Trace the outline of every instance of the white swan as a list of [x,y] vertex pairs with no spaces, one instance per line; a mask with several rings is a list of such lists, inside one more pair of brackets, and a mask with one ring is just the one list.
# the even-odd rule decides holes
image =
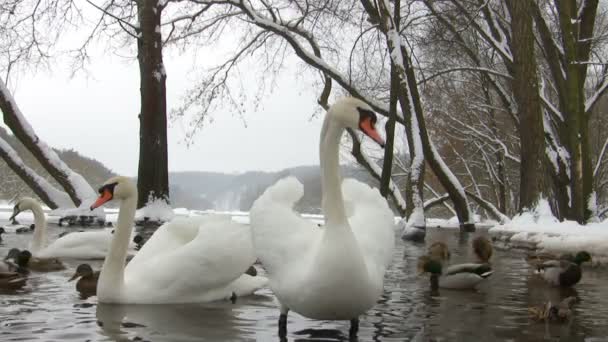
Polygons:
[[243,273],[255,262],[250,229],[246,226],[235,223],[228,217],[212,215],[186,218],[177,218],[159,227],[137,254],[125,268],[127,245],[130,240],[131,226],[135,215],[137,200],[137,190],[132,181],[125,177],[114,177],[109,180],[99,189],[100,197],[90,208],[93,209],[112,199],[120,200],[120,209],[116,226],[109,252],[103,264],[98,281],[97,294],[99,302],[106,303],[156,304],[173,303],[206,302],[251,294],[266,284],[267,279],[259,276],[253,277]]
[[342,184],[339,168],[339,143],[345,128],[359,129],[382,146],[384,142],[375,129],[376,116],[368,105],[357,99],[347,98],[335,103],[326,114],[321,133],[320,156],[323,195],[322,206],[326,221],[322,228],[293,212],[293,205],[303,196],[303,185],[294,178],[286,178],[269,188],[254,204],[250,213],[254,245],[259,258],[269,275],[270,285],[281,304],[281,314],[279,320],[279,335],[285,335],[287,314],[291,310],[310,318],[326,320],[351,320],[351,335],[358,331],[358,316],[373,306],[382,293],[384,273],[391,260],[394,243],[394,219],[386,201],[376,190],[356,180],[348,179]]
[[[35,226],[32,240],[29,247],[30,251],[35,258],[62,258],[85,259],[103,259],[107,253],[112,237],[112,230],[108,229],[83,232],[72,232],[57,239],[47,246],[47,224],[44,211],[38,201],[29,197],[23,197],[14,206],[12,218],[16,217],[21,212],[27,210],[31,210],[34,217]],[[129,254],[135,254],[135,244],[131,243],[129,247]]]

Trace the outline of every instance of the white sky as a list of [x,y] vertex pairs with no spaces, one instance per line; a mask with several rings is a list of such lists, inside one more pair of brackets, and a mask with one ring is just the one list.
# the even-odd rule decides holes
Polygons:
[[[85,155],[97,159],[117,173],[133,176],[137,173],[138,155],[139,69],[136,61],[129,62],[122,58],[109,56],[94,59],[90,67],[88,76],[81,74],[71,79],[67,70],[61,70],[61,66],[54,67],[52,72],[38,72],[33,75],[24,75],[9,85],[23,113],[41,139],[56,148],[72,148]],[[214,120],[198,132],[193,144],[187,147],[184,140],[189,121],[170,123],[168,136],[169,144],[169,171],[197,170],[225,172],[240,172],[250,170],[277,170],[292,166],[318,164],[318,141],[322,118],[316,117],[311,120],[311,116],[318,106],[316,102],[316,92],[306,89],[307,82],[286,71],[280,77],[275,91],[263,101],[258,112],[248,112],[244,118],[218,112],[213,115]],[[191,83],[192,65],[187,58],[165,54],[165,66],[167,71],[168,111],[179,104],[180,99]],[[257,84],[248,84],[254,88]]]

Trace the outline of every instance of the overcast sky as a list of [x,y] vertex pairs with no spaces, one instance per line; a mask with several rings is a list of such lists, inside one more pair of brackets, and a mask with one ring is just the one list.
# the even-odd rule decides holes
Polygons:
[[[139,69],[137,64],[115,56],[95,58],[90,66],[88,76],[81,74],[71,79],[68,71],[59,67],[54,67],[52,72],[38,72],[33,75],[20,76],[10,87],[20,108],[41,139],[53,147],[66,149],[72,148],[85,155],[97,159],[117,173],[133,176],[137,174],[138,156]],[[184,139],[189,123],[188,119],[169,123],[169,171],[196,170],[230,172],[241,172],[251,170],[277,170],[292,166],[318,164],[318,143],[322,117],[310,118],[317,108],[316,94],[291,72],[284,72],[280,77],[274,93],[266,98],[257,112],[251,110],[243,118],[219,112],[213,114],[214,120],[197,133],[192,145],[186,146]],[[192,82],[192,65],[187,58],[168,54],[164,59],[168,77],[168,110],[179,104],[180,98]],[[250,84],[253,90],[257,84]]]

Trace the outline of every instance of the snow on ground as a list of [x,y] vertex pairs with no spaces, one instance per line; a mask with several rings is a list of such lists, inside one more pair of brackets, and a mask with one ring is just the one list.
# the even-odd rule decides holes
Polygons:
[[158,198],[150,201],[142,208],[137,210],[135,217],[136,221],[142,220],[144,217],[150,220],[163,222],[170,221],[175,215],[173,210],[164,199]]
[[574,221],[560,221],[551,215],[547,202],[542,202],[537,209],[531,212],[526,212],[513,218],[510,223],[493,227],[489,231],[490,235],[499,243],[503,243],[510,247],[525,248],[539,251],[559,254],[569,252],[574,253],[584,250],[592,254],[593,264],[608,264],[608,220],[600,222],[581,225]]
[[[491,236],[495,238],[497,244],[503,244],[509,247],[525,248],[542,252],[559,253],[571,252],[575,253],[581,250],[585,250],[591,254],[595,264],[608,264],[608,219],[602,222],[590,223],[584,226],[572,221],[559,222],[556,218],[551,215],[547,203],[534,211],[524,213],[513,218],[509,224],[500,225],[495,221],[480,221],[479,215],[475,215],[476,223],[479,228],[490,227],[489,232]],[[236,222],[249,225],[249,212],[238,211],[192,210],[184,208],[172,209],[164,204],[161,211],[156,213],[155,218],[165,218],[178,216],[185,217],[209,214],[228,215]],[[459,229],[458,219],[454,217],[450,219],[426,218],[426,227],[431,228],[440,227],[442,228]],[[0,201],[0,221],[7,222],[12,213],[14,204],[4,201]],[[102,208],[108,222],[117,222],[118,208]],[[23,224],[29,224],[33,222],[33,216],[29,210],[18,215],[18,220]],[[302,214],[301,216],[317,224],[324,224],[323,216],[315,214]],[[55,216],[47,207],[43,207],[47,215],[48,223],[57,223],[60,216]],[[395,218],[396,229],[402,229],[400,217]],[[146,207],[147,213],[154,214],[153,205]]]

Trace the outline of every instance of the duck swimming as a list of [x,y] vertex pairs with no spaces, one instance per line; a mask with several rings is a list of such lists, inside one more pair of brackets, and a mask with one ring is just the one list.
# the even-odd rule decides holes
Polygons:
[[82,297],[87,297],[96,295],[97,289],[97,285],[100,272],[98,271],[94,272],[90,265],[85,263],[78,265],[73,276],[67,281],[71,281],[78,279],[76,283],[76,290],[80,293]]

